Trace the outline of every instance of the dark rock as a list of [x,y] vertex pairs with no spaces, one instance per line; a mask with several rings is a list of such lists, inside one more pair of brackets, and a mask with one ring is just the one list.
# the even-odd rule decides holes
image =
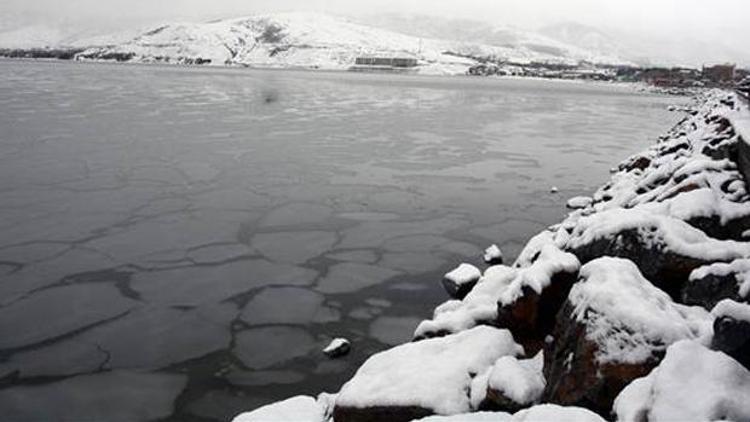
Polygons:
[[750,369],[750,321],[738,320],[728,316],[720,316],[714,322],[714,335],[711,346],[712,349],[724,352],[736,360],[746,368]]
[[552,333],[556,323],[556,317],[565,301],[572,286],[577,278],[577,273],[570,273],[562,272],[552,276],[550,285],[545,288],[540,294],[527,286],[522,289],[523,295],[513,303],[505,306],[498,304],[498,314],[496,325],[510,330],[517,342],[523,346],[527,356],[533,355],[543,348],[545,338]]
[[553,333],[556,340],[545,347],[544,375],[547,380],[547,385],[541,401],[567,406],[578,406],[587,408],[603,415],[609,414],[612,405],[619,392],[635,379],[645,376],[659,363],[661,356],[654,356],[646,361],[635,363],[602,364],[597,361],[596,354],[599,348],[598,344],[586,338],[586,327],[584,323],[578,322],[573,314],[573,305],[566,303],[560,313],[558,323]]
[[658,287],[670,294],[674,298],[679,298],[681,290],[693,270],[711,262],[706,260],[678,254],[662,245],[656,244],[641,231],[637,229],[626,229],[607,237],[601,238],[587,244],[570,249],[570,252],[577,256],[582,264],[603,256],[625,258],[635,263],[645,278],[651,280]]
[[327,347],[323,349],[323,353],[327,356],[332,359],[341,357],[347,355],[351,350],[351,343],[347,340],[342,338],[338,338],[331,341],[331,343]]
[[632,171],[637,169],[640,170],[644,170],[649,167],[651,163],[651,159],[645,156],[639,155],[640,156],[635,156],[631,158],[627,161],[619,166],[620,171]]
[[334,408],[333,417],[334,422],[409,422],[413,420],[420,419],[431,415],[434,413],[427,409],[415,406],[384,406],[361,408],[338,406]]
[[442,283],[447,293],[453,298],[460,300],[466,297],[480,279],[481,277],[481,271],[472,265],[464,263],[450,272],[446,274],[442,280]]
[[[705,268],[705,270],[699,269],[692,273],[689,280],[685,285],[682,291],[681,298],[683,303],[694,306],[701,306],[708,310],[712,309],[720,302],[725,299],[729,299],[739,302],[748,302],[750,298],[742,297],[739,290],[740,280],[738,280],[738,275],[739,269],[735,270],[717,271],[708,271],[717,266],[729,268],[731,264],[716,264]],[[747,267],[750,268],[750,260]],[[742,261],[738,260],[734,263]]]

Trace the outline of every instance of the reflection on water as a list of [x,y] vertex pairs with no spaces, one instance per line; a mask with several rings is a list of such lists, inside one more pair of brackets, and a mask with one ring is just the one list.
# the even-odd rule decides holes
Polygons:
[[[142,66],[0,61],[0,407],[10,420],[48,419],[53,414],[63,419],[140,420],[173,415],[174,420],[225,420],[234,413],[294,394],[336,389],[368,354],[409,339],[416,323],[445,298],[438,284],[441,274],[463,260],[479,264],[480,250],[494,241],[512,257],[530,235],[560,218],[565,197],[591,191],[615,162],[643,147],[676,120],[664,108],[673,99],[637,94],[623,88],[546,81],[416,77],[412,76],[173,68]],[[354,342],[352,355],[330,362],[319,351],[334,336],[346,336]],[[554,184],[562,194],[547,193]]]

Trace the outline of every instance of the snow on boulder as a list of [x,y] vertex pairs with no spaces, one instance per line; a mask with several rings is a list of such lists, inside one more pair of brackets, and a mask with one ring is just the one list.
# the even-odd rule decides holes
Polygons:
[[674,303],[668,295],[654,286],[642,276],[635,264],[625,259],[606,257],[592,261],[580,269],[580,281],[574,285],[560,314],[553,335],[554,341],[546,345],[544,375],[548,384],[542,400],[564,405],[581,405],[603,414],[608,412],[617,393],[634,379],[645,375],[658,364],[668,345],[680,340],[698,338],[710,333],[711,318],[703,308],[685,306]]
[[728,116],[736,112],[734,105],[736,99],[728,98],[726,92],[712,91],[704,96],[702,105],[677,125],[655,145],[623,162],[610,181],[595,193],[593,209],[598,212],[614,208],[634,208],[648,206],[651,212],[682,220],[715,238],[740,240],[742,232],[750,227],[750,201],[746,181],[740,171],[742,155],[738,153],[738,146],[745,145],[739,139]]
[[687,280],[691,271],[701,266],[718,261],[729,261],[750,255],[750,244],[742,242],[717,240],[709,237],[703,232],[678,219],[656,214],[640,209],[621,209],[617,208],[578,218],[567,240],[566,249],[573,253],[584,263],[602,256],[612,256],[626,258],[634,262],[645,276],[659,287],[677,297],[682,286]]
[[690,305],[700,305],[707,309],[711,309],[724,299],[731,299],[738,302],[750,302],[750,259],[739,259],[728,263],[716,263],[698,268],[690,274],[688,283],[684,287],[682,293],[683,302]]
[[322,351],[324,354],[330,358],[336,358],[347,355],[351,349],[351,345],[350,341],[344,338],[336,338],[331,341]]
[[732,357],[748,369],[750,369],[750,305],[736,302],[727,299],[719,303],[711,312],[715,317],[713,328],[714,333],[711,345],[711,348],[725,353]]
[[603,418],[597,414],[587,409],[579,407],[568,407],[551,404],[541,404],[528,409],[522,410],[513,415],[511,422],[597,422],[606,422]]
[[467,295],[480,279],[482,275],[481,270],[470,264],[463,263],[445,275],[442,281],[443,286],[450,296],[457,299],[462,299]]
[[713,351],[694,341],[681,341],[670,346],[662,363],[647,376],[636,380],[629,385],[618,395],[613,408],[619,422],[714,421],[718,420],[745,421],[750,420],[750,372],[724,353]]
[[429,416],[412,422],[510,422],[512,419],[512,415],[507,413],[499,412],[475,412],[473,413],[468,413],[446,416]]
[[500,248],[495,244],[494,244],[489,247],[485,249],[483,257],[485,263],[489,265],[499,265],[503,263],[503,254]]
[[362,421],[384,421],[393,422],[406,421],[435,414],[447,415],[465,413],[471,411],[470,394],[472,378],[485,371],[499,358],[506,355],[515,356],[523,354],[523,348],[515,343],[509,331],[485,326],[480,326],[457,334],[405,344],[372,356],[360,367],[352,379],[343,386],[335,402],[334,415],[335,422]]
[[559,250],[551,241],[539,246],[539,251],[524,268],[514,268],[502,265],[490,267],[471,292],[461,301],[449,301],[435,309],[433,319],[422,322],[415,331],[415,339],[428,338],[458,332],[482,324],[489,324],[509,329],[529,354],[540,350],[544,338],[554,326],[555,314],[566,297],[571,285],[575,281],[579,263],[574,255]]
[[488,378],[487,395],[487,400],[493,404],[493,409],[510,411],[514,411],[531,406],[539,400],[545,388],[546,384],[542,371],[544,362],[543,353],[539,352],[533,359],[520,360],[512,356],[506,356],[499,359],[492,367]]
[[592,205],[593,201],[592,197],[582,196],[578,196],[569,199],[566,204],[567,208],[574,209],[582,209]]
[[289,399],[264,406],[253,411],[240,414],[233,419],[234,422],[323,422],[325,418],[325,409],[315,398],[308,396],[297,396]]
[[502,412],[479,412],[448,416],[431,416],[413,422],[527,422],[605,422],[605,420],[598,415],[586,409],[577,407],[566,407],[549,404],[544,404],[520,411],[512,415]]

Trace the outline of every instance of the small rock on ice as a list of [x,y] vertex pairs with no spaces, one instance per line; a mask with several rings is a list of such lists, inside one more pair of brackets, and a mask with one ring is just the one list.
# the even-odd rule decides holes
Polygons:
[[558,193],[559,191],[558,187],[554,186],[553,185],[550,189],[550,193]]
[[463,263],[445,275],[442,281],[445,289],[452,298],[463,299],[472,289],[474,287],[481,277],[481,270],[470,264]]
[[351,349],[351,345],[350,341],[344,338],[336,338],[330,342],[328,346],[323,349],[323,353],[330,358],[336,358],[344,356],[348,354]]
[[499,265],[503,263],[503,254],[501,250],[497,245],[493,244],[485,250],[483,258],[486,263],[490,265]]

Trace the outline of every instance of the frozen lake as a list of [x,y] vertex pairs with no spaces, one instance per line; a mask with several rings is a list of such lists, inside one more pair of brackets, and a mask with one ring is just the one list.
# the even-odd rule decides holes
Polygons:
[[[448,297],[439,285],[441,275],[463,261],[480,265],[481,250],[495,242],[512,258],[531,235],[562,218],[567,197],[589,193],[607,178],[609,167],[648,145],[679,119],[666,106],[685,100],[633,92],[632,88],[550,81],[162,67],[125,65],[0,61],[0,409],[7,420],[143,420],[171,417],[180,421],[225,420],[238,412],[296,394],[336,390],[369,354],[409,339],[417,323]],[[334,335],[352,339],[353,353],[341,360],[328,360],[320,351]]]

